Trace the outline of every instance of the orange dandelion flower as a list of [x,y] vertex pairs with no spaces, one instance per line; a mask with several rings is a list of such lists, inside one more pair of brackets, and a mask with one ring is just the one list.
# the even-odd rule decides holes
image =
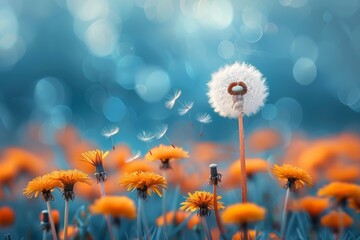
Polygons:
[[189,156],[188,152],[183,150],[182,148],[164,145],[160,144],[159,146],[152,149],[146,154],[145,158],[150,161],[153,161],[160,160],[162,164],[160,168],[161,169],[167,169],[171,168],[170,163],[170,161],[183,159],[184,158],[188,158]]
[[297,201],[299,210],[303,210],[308,213],[311,218],[316,218],[329,207],[330,207],[330,203],[329,199],[316,197],[309,196],[301,198],[298,202]]
[[[259,236],[259,232],[257,232],[256,231],[252,229],[253,230],[249,230],[248,233],[248,238],[246,239],[251,240],[255,240],[256,238],[256,232]],[[232,240],[242,240],[245,239],[241,236],[243,236],[243,233],[239,231],[237,232],[233,235]]]
[[136,209],[135,204],[133,200],[125,196],[105,196],[95,201],[95,203],[90,206],[90,211],[94,214],[99,214],[110,215],[117,218],[125,218],[132,219],[136,218]]
[[317,193],[318,196],[323,196],[335,198],[336,203],[341,204],[345,203],[346,200],[353,197],[357,196],[360,192],[360,186],[355,184],[340,182],[333,182],[319,189]]
[[331,181],[335,181],[352,182],[356,182],[360,177],[360,171],[358,167],[356,166],[349,166],[335,165],[335,166],[328,168],[325,174],[327,178]]
[[8,227],[12,225],[14,223],[15,219],[15,213],[13,209],[11,207],[7,206],[2,206],[4,207],[0,207],[0,227]]
[[293,191],[304,187],[305,184],[311,187],[313,184],[311,176],[304,170],[300,168],[291,165],[285,164],[280,166],[275,164],[271,169],[274,176],[278,178],[280,180],[285,180],[287,181],[283,188],[287,189],[289,188],[289,189]]
[[[182,223],[189,215],[190,214],[179,211],[170,211],[172,212],[168,212],[165,214],[166,222],[169,224],[178,225]],[[162,215],[156,219],[156,222],[157,226],[163,226],[164,224],[164,216]]]
[[42,194],[42,198],[44,202],[46,202],[50,200],[53,201],[53,197],[52,192],[55,188],[60,188],[62,187],[61,182],[50,177],[50,175],[43,175],[45,176],[41,176],[37,177],[29,182],[26,188],[24,189],[23,194],[29,198],[37,197],[40,193]]
[[250,149],[254,152],[263,152],[274,148],[278,146],[283,141],[282,137],[279,133],[279,132],[274,129],[262,129],[256,131],[250,135],[249,140],[249,145]]
[[75,170],[64,170],[54,171],[49,174],[49,177],[53,179],[61,182],[61,187],[63,191],[63,195],[66,201],[70,200],[74,200],[75,196],[73,189],[75,184],[79,182],[85,183],[89,185],[91,184],[91,180],[88,175],[78,170],[74,169]]
[[[203,217],[211,214],[211,210],[214,210],[214,201],[213,194],[209,192],[203,191],[196,191],[193,193],[188,193],[188,196],[185,201],[180,204],[182,205],[180,208],[181,211],[187,211],[194,212],[196,211],[199,216]],[[218,209],[223,209],[224,207],[223,203],[218,201],[222,198],[221,196],[217,196],[218,204]]]
[[11,182],[13,182],[16,177],[18,173],[18,171],[16,163],[15,163],[10,160],[6,160],[0,163],[0,170],[1,168],[0,175],[0,185],[5,184],[11,184]]
[[103,164],[103,160],[109,153],[108,151],[104,152],[97,149],[96,150],[90,151],[85,152],[81,154],[81,160],[90,164],[94,166],[95,168],[95,176],[97,180],[98,184],[100,181],[104,182],[107,178],[107,174],[104,169]]
[[125,164],[122,169],[121,169],[123,173],[131,173],[136,171],[149,172],[155,171],[155,167],[149,164],[149,162],[141,160],[137,160]]
[[[71,239],[77,235],[79,231],[77,227],[75,226],[69,225],[67,228],[67,232],[66,236],[67,235],[66,239]],[[64,240],[65,239],[64,234],[64,230],[62,230],[61,232],[60,230],[59,236],[60,240]]]
[[[250,159],[246,159],[246,173],[249,178],[250,178],[255,174],[261,172],[266,172],[268,169],[268,164],[266,160],[258,158],[254,158]],[[229,167],[229,174],[232,176],[239,176],[241,171],[239,160],[235,160]]]
[[157,194],[161,197],[162,195],[162,190],[167,188],[167,183],[164,177],[159,175],[152,172],[143,172],[137,171],[135,172],[129,173],[125,173],[123,177],[120,180],[120,185],[124,187],[129,191],[137,190],[138,197],[143,198],[141,199],[146,199],[147,195],[151,196],[152,191],[153,192]]
[[360,198],[359,193],[357,196],[349,199],[348,201],[349,207],[353,209],[357,212],[360,212]]
[[330,228],[335,232],[338,232],[342,226],[343,227],[346,228],[351,226],[353,223],[353,219],[347,214],[343,212],[332,211],[326,215],[322,217],[320,221],[322,226]]
[[222,219],[224,224],[234,224],[239,225],[256,222],[263,220],[265,217],[266,212],[265,208],[259,206],[253,203],[238,203],[240,204],[235,204],[231,205],[226,208],[225,209],[222,214]]
[[200,225],[202,221],[201,222],[201,218],[197,215],[193,215],[195,216],[192,216],[189,220],[187,224],[188,229],[193,230],[199,225]]

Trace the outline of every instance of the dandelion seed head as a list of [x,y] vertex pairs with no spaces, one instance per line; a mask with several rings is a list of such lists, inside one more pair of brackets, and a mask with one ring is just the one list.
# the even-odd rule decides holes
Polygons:
[[218,114],[224,117],[235,118],[242,114],[249,116],[256,113],[263,106],[268,94],[268,89],[265,83],[265,79],[261,73],[253,66],[249,64],[236,62],[232,65],[226,65],[218,71],[212,74],[212,78],[208,84],[209,89],[208,94],[210,104]]
[[180,91],[182,90],[175,90],[171,96],[169,96],[168,101],[165,102],[165,106],[169,109],[172,109],[175,104],[177,99],[180,97],[182,92]]
[[155,138],[157,139],[161,139],[166,133],[168,129],[168,125],[166,124],[164,124],[164,125],[158,128],[158,132],[155,134]]
[[120,128],[116,126],[111,126],[113,127],[103,129],[102,134],[104,137],[109,138],[117,134],[118,132],[119,134]]
[[178,112],[180,116],[187,114],[189,110],[190,111],[192,108],[194,103],[192,102],[186,102],[188,103],[184,103],[184,106],[178,109]]
[[197,118],[197,119],[200,123],[207,124],[212,122],[212,118],[209,114],[205,113],[201,113],[203,114],[199,114]]
[[155,136],[156,135],[152,135],[154,134],[148,131],[143,131],[137,135],[137,138],[141,141],[145,142],[149,142],[152,141]]

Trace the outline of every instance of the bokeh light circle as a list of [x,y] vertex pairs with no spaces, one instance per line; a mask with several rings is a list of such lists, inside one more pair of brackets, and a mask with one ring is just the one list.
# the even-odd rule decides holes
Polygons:
[[299,58],[294,65],[293,70],[293,75],[295,79],[299,84],[304,85],[308,85],[312,83],[315,79],[317,75],[317,69],[315,64],[313,60],[308,58]]

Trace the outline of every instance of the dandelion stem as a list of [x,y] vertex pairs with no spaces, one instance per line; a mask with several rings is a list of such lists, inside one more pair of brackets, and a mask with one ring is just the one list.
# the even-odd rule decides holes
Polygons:
[[67,240],[68,224],[68,218],[69,208],[69,204],[68,200],[65,199],[65,203],[64,218],[64,240]]
[[55,228],[53,219],[52,214],[51,205],[50,207],[50,202],[48,201],[46,201],[48,211],[49,215],[49,219],[51,227],[51,229],[53,237],[54,240],[57,240],[57,234]]
[[214,211],[216,220],[221,236],[224,240],[226,240],[224,228],[220,219],[218,207],[217,196],[217,187],[214,183],[213,185],[213,191],[214,207]]
[[[164,231],[166,235],[167,220],[166,217],[166,191],[164,188],[162,198],[162,210],[164,222]],[[163,177],[164,177],[166,181],[167,179],[166,169],[161,172],[163,173]]]
[[204,231],[206,235],[207,240],[212,240],[212,237],[209,229],[208,226],[206,219],[206,216],[202,217],[201,217],[203,228],[204,226]]
[[[238,116],[239,136],[239,143],[240,159],[241,179],[242,200],[243,204],[247,202],[247,194],[246,165],[245,160],[244,135],[243,118],[242,114]],[[248,239],[247,234],[247,225],[245,225],[243,229],[244,233],[244,240],[246,240]]]
[[[109,231],[110,237],[111,240],[115,240],[115,238],[113,234],[110,218],[110,216],[109,215],[105,215],[106,223],[107,221],[107,226]],[[101,197],[105,197],[106,195],[104,186],[104,182],[102,181],[100,181],[99,184],[100,187]]]
[[283,210],[282,214],[281,227],[281,239],[285,239],[286,228],[287,212],[287,208],[290,192],[290,188],[287,188],[285,197]]
[[341,213],[342,213],[342,209],[341,205],[339,205],[337,211],[338,209],[339,223],[339,230],[337,234],[338,239],[341,239],[342,236],[344,231],[344,224],[343,217]]
[[142,216],[141,218],[141,207],[142,201],[140,197],[138,199],[138,205],[137,220],[137,226],[138,238],[141,240],[142,238],[141,220]]
[[46,240],[47,238],[47,232],[45,228],[43,231],[43,233],[42,240]]

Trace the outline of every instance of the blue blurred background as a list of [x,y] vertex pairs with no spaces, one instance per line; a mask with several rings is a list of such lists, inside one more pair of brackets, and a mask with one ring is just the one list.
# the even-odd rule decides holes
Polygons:
[[[199,125],[196,121],[196,114],[207,111],[213,118],[213,123],[204,126],[203,139],[222,141],[236,139],[238,122],[218,117],[209,106],[206,93],[211,74],[224,64],[230,64],[236,61],[245,61],[256,66],[266,77],[270,93],[267,103],[259,114],[245,119],[246,132],[261,127],[271,127],[280,130],[288,140],[292,131],[303,131],[312,136],[347,130],[358,131],[360,123],[360,25],[359,0],[235,0],[133,0],[0,0],[0,143],[2,147],[15,144],[24,144],[23,133],[33,122],[40,126],[40,139],[44,144],[55,144],[54,134],[68,124],[72,124],[79,128],[83,137],[94,141],[108,149],[111,144],[100,135],[104,127],[114,124],[120,127],[120,133],[115,138],[116,142],[126,142],[137,149],[144,149],[144,145],[135,137],[143,130],[152,130],[163,124],[169,124],[169,135],[180,142],[192,138],[199,139]],[[182,89],[181,101],[194,101],[194,107],[189,112],[194,126],[190,128],[188,117],[178,115],[176,108],[169,110],[163,104],[174,89]]]

